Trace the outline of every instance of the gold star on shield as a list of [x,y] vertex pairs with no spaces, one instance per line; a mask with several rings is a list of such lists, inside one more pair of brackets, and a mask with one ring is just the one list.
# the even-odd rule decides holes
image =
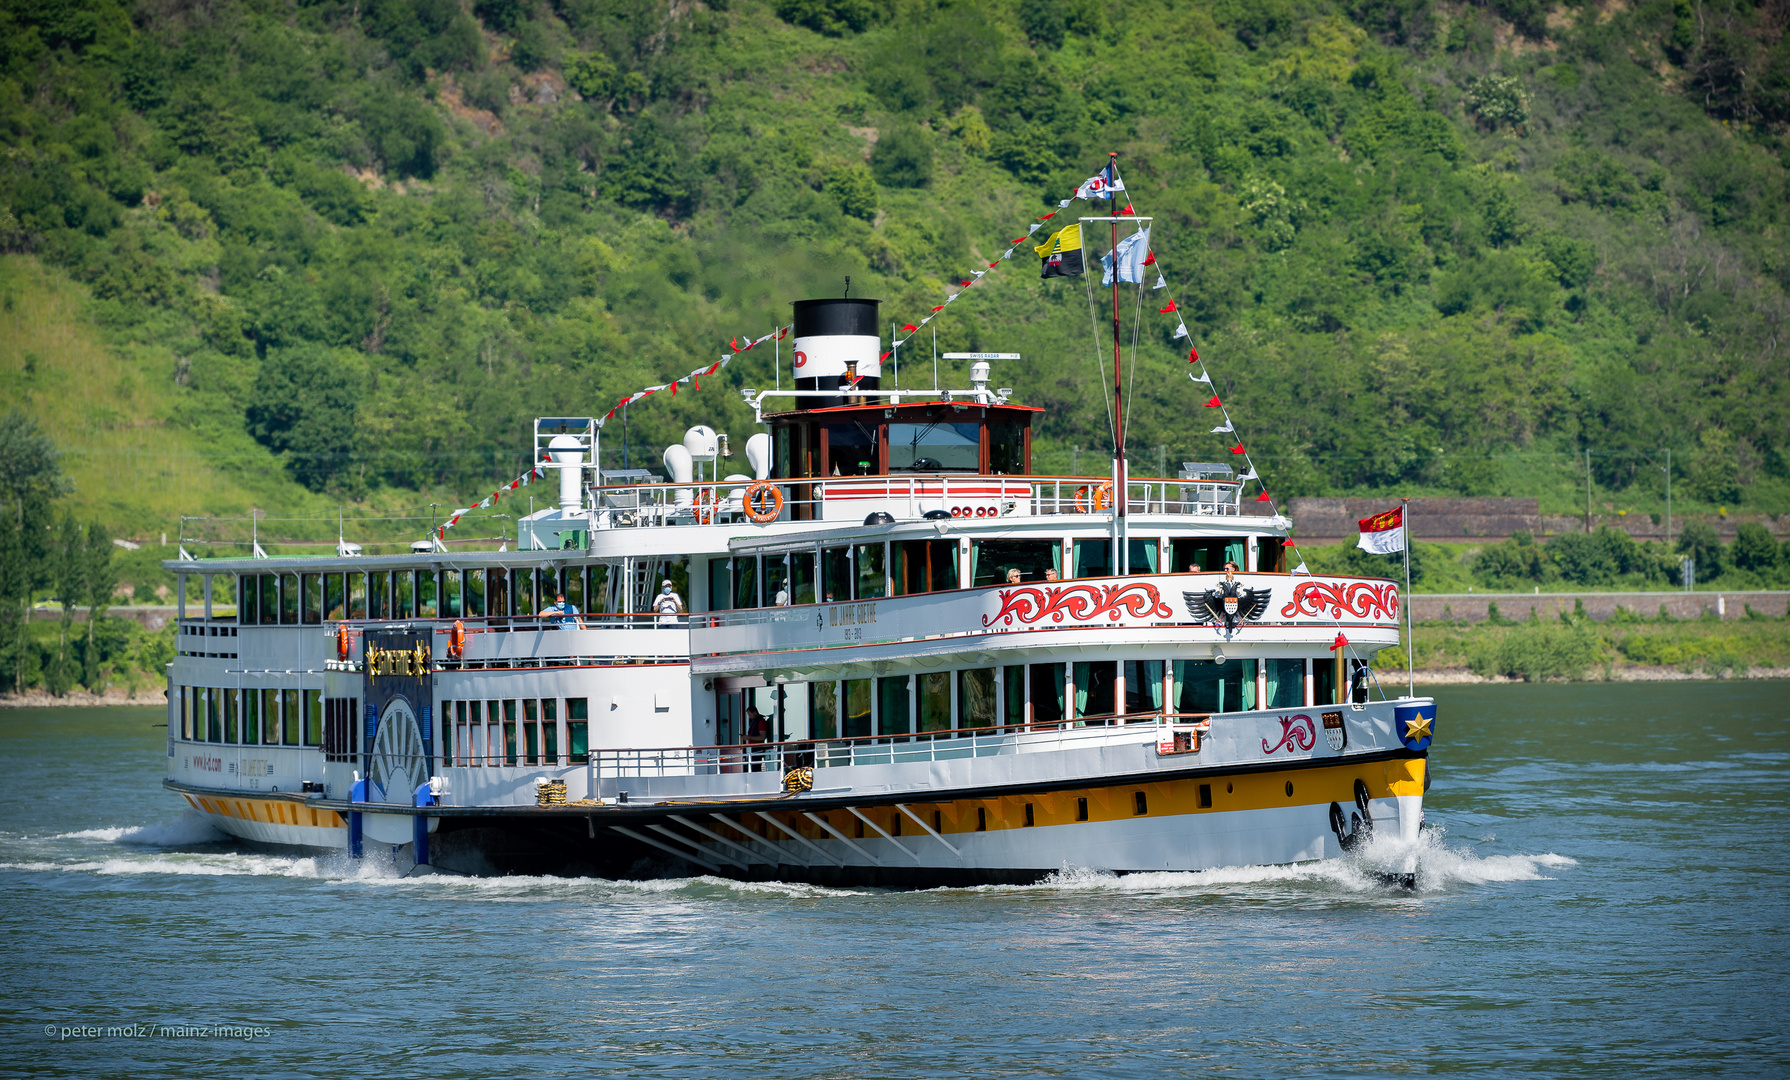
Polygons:
[[1424,717],[1420,714],[1415,718],[1407,722],[1406,739],[1413,741],[1418,741],[1431,735],[1431,725],[1433,718]]

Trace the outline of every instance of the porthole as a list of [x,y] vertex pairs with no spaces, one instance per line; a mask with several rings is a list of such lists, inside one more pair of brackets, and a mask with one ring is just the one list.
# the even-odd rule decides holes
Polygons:
[[1147,803],[1145,791],[1136,791],[1134,794],[1134,813],[1138,816],[1142,816],[1147,814]]
[[1233,786],[1231,782],[1227,782],[1226,788],[1227,794],[1233,793]]
[[1089,820],[1088,807],[1088,800],[1084,797],[1077,797],[1077,804],[1076,821],[1085,821]]
[[1287,781],[1285,785],[1285,792],[1288,797],[1292,797],[1294,791],[1294,787],[1292,781]]

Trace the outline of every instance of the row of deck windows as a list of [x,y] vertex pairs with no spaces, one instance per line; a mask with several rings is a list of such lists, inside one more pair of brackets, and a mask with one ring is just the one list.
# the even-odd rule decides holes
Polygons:
[[581,764],[588,762],[588,698],[566,698],[561,719],[561,698],[519,699],[447,701],[441,704],[443,723],[452,733],[451,741],[444,749],[444,765],[473,766],[545,766]]
[[514,567],[326,573],[290,573],[247,575],[239,577],[237,620],[244,625],[315,625],[327,620],[442,618],[531,615],[552,603],[559,591],[582,612],[603,612],[608,567],[588,566],[546,570]]
[[894,736],[1068,722],[1097,725],[1170,714],[1197,715],[1255,709],[1287,709],[1339,700],[1332,657],[1210,661],[1117,660],[985,667],[873,678],[807,683],[720,692],[718,742],[724,745],[752,741],[755,715],[766,718],[769,736],[780,740]]
[[[772,554],[716,559],[709,561],[709,610],[864,600],[959,588],[963,580],[973,587],[1109,576],[1113,573],[1112,541],[1105,539],[988,539],[969,542],[966,555],[958,540],[928,539],[817,547]],[[1129,539],[1129,572],[1136,575],[1169,572],[1217,572],[1229,561],[1246,567],[1246,538],[1136,538]],[[1258,538],[1258,568],[1269,572],[1281,570],[1282,548],[1277,538]]]
[[320,690],[186,687],[179,687],[180,737],[192,741],[228,744],[278,746],[320,746],[323,738],[323,712]]

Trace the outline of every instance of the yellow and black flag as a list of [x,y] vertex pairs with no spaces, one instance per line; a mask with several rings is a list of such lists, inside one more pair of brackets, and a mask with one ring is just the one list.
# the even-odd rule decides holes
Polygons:
[[1082,247],[1081,227],[1078,223],[1067,226],[1055,233],[1042,245],[1034,250],[1042,258],[1041,278],[1082,275],[1085,269]]

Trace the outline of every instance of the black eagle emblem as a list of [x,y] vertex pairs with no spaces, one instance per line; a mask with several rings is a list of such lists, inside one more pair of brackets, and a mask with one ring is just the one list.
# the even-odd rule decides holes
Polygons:
[[1189,614],[1196,620],[1202,622],[1222,622],[1227,631],[1235,629],[1239,621],[1260,619],[1266,611],[1271,600],[1272,588],[1255,589],[1228,579],[1204,591],[1188,591],[1183,594]]

